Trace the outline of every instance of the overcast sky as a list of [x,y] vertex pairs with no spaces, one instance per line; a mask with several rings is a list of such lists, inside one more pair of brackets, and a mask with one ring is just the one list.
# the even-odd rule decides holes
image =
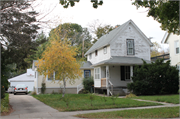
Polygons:
[[[97,19],[103,23],[105,24],[109,24],[113,26],[117,25],[118,24],[120,25],[124,23],[130,19],[132,19],[134,22],[148,38],[153,36],[152,42],[156,41],[156,42],[160,43],[166,31],[162,31],[160,27],[160,24],[151,17],[147,17],[147,12],[145,8],[136,9],[136,6],[132,5],[132,1],[130,0],[103,0],[103,5],[98,7],[97,9],[94,9],[90,0],[80,0],[80,2],[75,4],[75,6],[64,9],[62,5],[59,4],[59,0],[39,0],[38,7],[35,7],[36,10],[40,12],[45,14],[52,10],[53,10],[53,11],[44,18],[41,20],[45,21],[50,20],[48,26],[49,27],[45,26],[43,27],[46,28],[46,32],[48,33],[50,29],[48,31],[47,28],[53,28],[57,26],[61,23],[63,23],[67,22],[80,24],[83,27],[88,27],[88,24],[93,22],[93,21]],[[44,14],[42,14],[36,19],[40,19],[43,15]],[[167,45],[162,45],[163,48],[167,48]],[[55,5],[55,9],[53,9],[54,7]],[[38,3],[34,4],[35,5]]]

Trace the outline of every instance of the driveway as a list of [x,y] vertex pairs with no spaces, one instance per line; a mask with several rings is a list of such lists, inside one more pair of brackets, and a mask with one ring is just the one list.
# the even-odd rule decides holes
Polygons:
[[58,119],[62,118],[62,119],[66,118],[71,119],[76,119],[76,117],[71,116],[67,113],[59,112],[59,111],[48,106],[36,99],[31,96],[23,94],[16,94],[18,95],[9,94],[9,96],[10,106],[11,104],[14,111],[10,115],[6,116],[1,116],[1,119],[25,119],[29,118],[33,119],[37,118],[42,119]]

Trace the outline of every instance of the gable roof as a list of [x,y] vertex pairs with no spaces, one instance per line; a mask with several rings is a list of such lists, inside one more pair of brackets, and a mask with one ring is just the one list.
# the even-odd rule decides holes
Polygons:
[[82,69],[92,69],[94,68],[90,66],[93,64],[89,61],[86,61],[82,63],[84,64],[79,68]]
[[99,39],[98,40],[85,54],[86,55],[90,53],[94,52],[94,51],[104,47],[105,46],[109,45],[115,38],[116,40],[116,36],[117,38],[127,26],[127,25],[131,23],[136,29],[145,39],[149,44],[150,45],[152,46],[153,44],[151,42],[144,34],[135,24],[131,19],[130,20],[121,25],[108,33],[104,35]]

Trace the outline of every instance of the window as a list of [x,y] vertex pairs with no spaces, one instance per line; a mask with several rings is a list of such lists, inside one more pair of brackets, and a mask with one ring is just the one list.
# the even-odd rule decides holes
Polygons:
[[90,52],[89,57],[90,60],[92,58],[92,54]]
[[84,78],[87,78],[91,76],[90,71],[91,70],[84,70]]
[[104,47],[103,50],[104,54],[108,53],[107,52],[107,47]]
[[179,52],[179,41],[175,41],[175,54],[178,54]]
[[129,80],[130,80],[130,66],[121,66],[121,79],[122,81]]
[[100,79],[100,68],[95,68],[95,79]]
[[47,79],[48,80],[54,80],[55,78],[56,72],[54,72],[54,73],[49,76],[48,74]]
[[127,55],[134,55],[134,40],[132,39],[127,39]]
[[96,49],[95,54],[96,57],[98,55],[98,51]]

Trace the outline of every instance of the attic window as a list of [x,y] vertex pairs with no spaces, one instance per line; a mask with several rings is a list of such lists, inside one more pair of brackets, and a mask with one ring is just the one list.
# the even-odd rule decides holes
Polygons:
[[95,56],[99,55],[98,54],[98,51],[96,49],[95,51]]

